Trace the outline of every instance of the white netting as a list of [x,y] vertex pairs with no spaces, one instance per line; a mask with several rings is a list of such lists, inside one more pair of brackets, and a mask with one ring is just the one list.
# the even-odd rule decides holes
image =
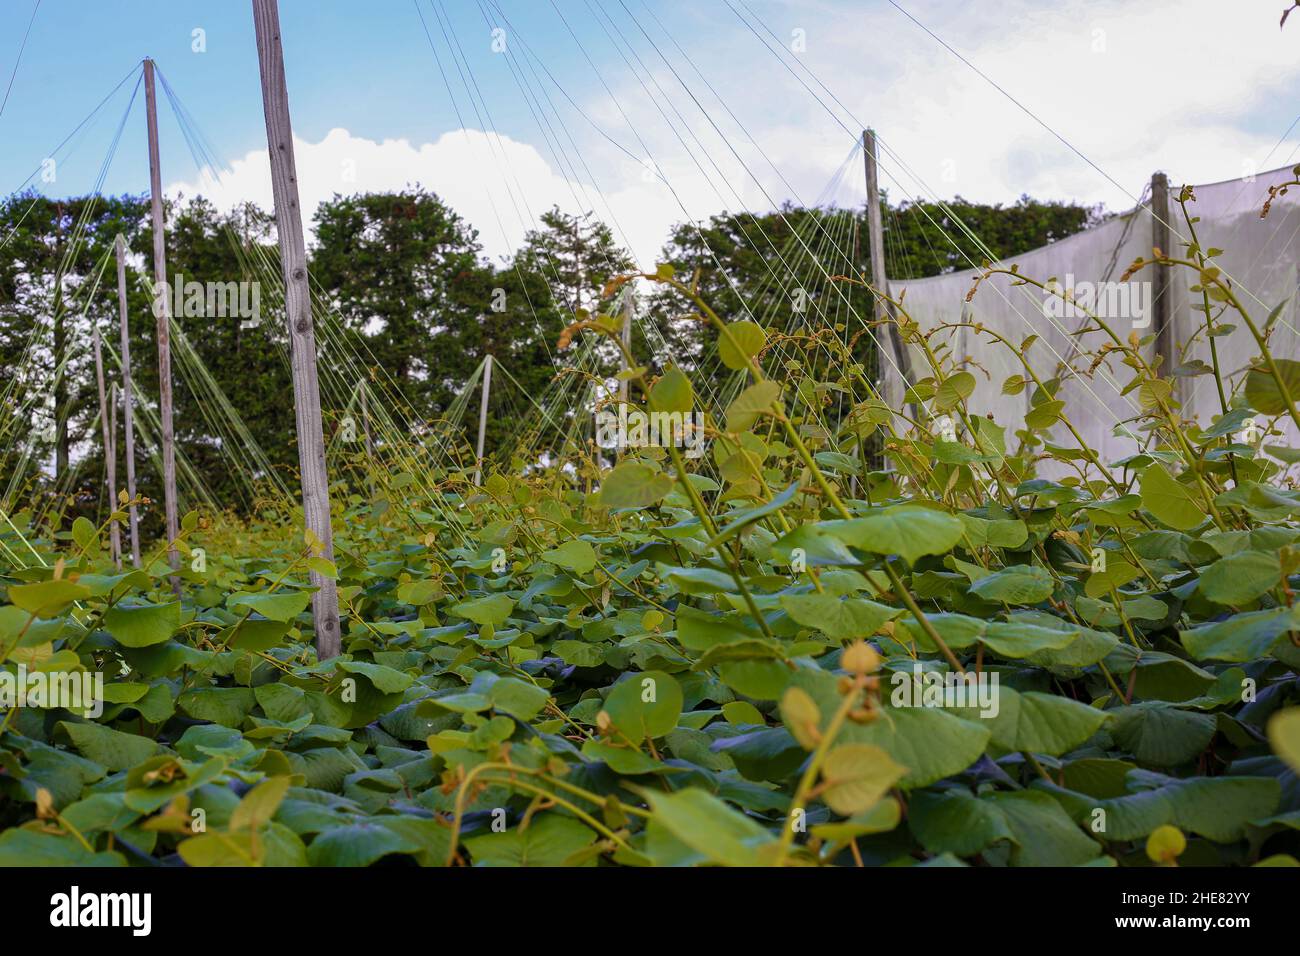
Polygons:
[[[1091,356],[1108,339],[1101,331],[1072,335],[1091,323],[1087,316],[1033,286],[1016,286],[1007,275],[985,279],[971,303],[964,300],[980,270],[968,270],[935,277],[890,283],[896,299],[901,292],[906,310],[927,333],[946,323],[977,322],[1018,345],[1031,333],[1039,337],[1027,353],[1034,370],[1043,379],[1060,378],[1064,412],[1105,463],[1133,454],[1137,444],[1116,427],[1139,412],[1138,393],[1121,394],[1134,373],[1113,357],[1090,372]],[[1260,327],[1278,304],[1287,301],[1269,344],[1275,357],[1300,358],[1300,317],[1295,294],[1300,283],[1300,190],[1276,200],[1266,220],[1259,217],[1270,185],[1290,180],[1291,166],[1239,180],[1195,187],[1196,201],[1188,206],[1202,247],[1223,249],[1214,261],[1233,281],[1238,297]],[[1146,202],[1133,211],[1056,243],[1004,260],[1006,267],[1017,263],[1020,273],[1043,282],[1054,278],[1084,304],[1102,316],[1123,339],[1136,329],[1143,338],[1155,331],[1153,299],[1157,285],[1155,269],[1148,267],[1120,284],[1125,269],[1138,257],[1151,257],[1154,220]],[[970,329],[945,329],[932,335],[932,344],[946,343],[958,361],[970,356],[978,384],[969,404],[972,413],[990,414],[1011,433],[1024,425],[1032,388],[1013,396],[1001,393],[1004,380],[1025,370],[1007,348]],[[1170,270],[1170,315],[1175,343],[1181,349],[1205,324],[1200,295],[1188,290],[1198,279],[1194,270],[1176,267]],[[1237,328],[1217,340],[1221,368],[1231,387],[1240,388],[1245,365],[1259,352],[1249,330],[1231,311],[1221,319]],[[1178,383],[1183,416],[1208,425],[1221,409],[1212,378],[1203,374]],[[1169,223],[1173,234],[1168,254],[1185,259],[1188,230],[1176,200],[1179,188],[1171,183]],[[1200,360],[1210,365],[1209,343],[1202,333],[1176,362]],[[1076,444],[1064,426],[1055,426],[1052,439],[1067,447]],[[928,366],[914,346],[911,364],[920,376]],[[1149,361],[1156,351],[1153,344],[1146,349]]]

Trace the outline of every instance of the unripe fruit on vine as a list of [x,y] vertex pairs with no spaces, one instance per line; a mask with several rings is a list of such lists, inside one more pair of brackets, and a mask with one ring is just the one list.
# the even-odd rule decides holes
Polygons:
[[844,652],[841,659],[841,664],[844,669],[852,673],[863,675],[873,672],[879,668],[881,663],[881,658],[874,648],[860,639],[853,642]]
[[1171,825],[1165,824],[1155,829],[1149,836],[1146,843],[1146,852],[1149,858],[1157,864],[1174,865],[1176,858],[1186,850],[1186,838],[1178,828]]

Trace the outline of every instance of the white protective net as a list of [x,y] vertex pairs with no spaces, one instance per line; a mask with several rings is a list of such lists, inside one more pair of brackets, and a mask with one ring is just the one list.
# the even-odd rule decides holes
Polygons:
[[[971,302],[964,301],[980,269],[891,283],[891,292],[926,333],[948,323],[979,323],[1018,346],[1030,334],[1039,336],[1026,354],[1036,374],[1044,380],[1060,378],[1058,397],[1082,438],[1108,464],[1135,452],[1138,444],[1120,425],[1139,414],[1138,392],[1122,393],[1134,372],[1113,356],[1092,369],[1092,356],[1108,338],[1101,331],[1073,334],[1092,323],[1086,314],[1035,287],[1016,284],[1003,274],[985,279]],[[1232,281],[1238,298],[1261,328],[1276,306],[1286,303],[1275,322],[1269,348],[1277,358],[1300,359],[1300,311],[1295,293],[1300,285],[1300,187],[1274,201],[1266,219],[1259,216],[1270,185],[1290,181],[1292,166],[1253,177],[1194,187],[1196,201],[1188,205],[1202,247],[1224,250],[1213,261]],[[1157,273],[1149,265],[1121,284],[1124,272],[1137,257],[1151,258],[1155,223],[1147,200],[1139,207],[1087,231],[1003,261],[1002,266],[1018,265],[1020,274],[1045,282],[1054,279],[1126,339],[1135,329],[1142,338],[1156,332]],[[972,414],[992,414],[1010,438],[1029,412],[1032,387],[1016,395],[1002,394],[1005,379],[1026,373],[1017,356],[988,335],[965,328],[935,331],[931,344],[946,343],[957,361],[969,358],[978,383],[968,403]],[[1168,296],[1172,338],[1178,349],[1174,364],[1211,360],[1200,294],[1188,291],[1197,281],[1196,270],[1170,267]],[[1216,340],[1228,392],[1244,388],[1245,368],[1259,350],[1246,324],[1231,310],[1220,320],[1235,329]],[[1183,404],[1182,416],[1207,425],[1220,413],[1218,392],[1210,375],[1180,378],[1176,395]],[[1171,182],[1169,203],[1170,255],[1185,259],[1189,230],[1176,201],[1180,188]],[[1052,429],[1052,440],[1067,448],[1077,443],[1060,422]],[[924,377],[929,366],[914,345],[911,360],[916,375]],[[1153,343],[1145,349],[1148,362],[1157,352]]]

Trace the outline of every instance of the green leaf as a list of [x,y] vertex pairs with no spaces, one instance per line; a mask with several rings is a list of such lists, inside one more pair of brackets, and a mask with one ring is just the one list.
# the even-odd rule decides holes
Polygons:
[[1111,733],[1116,743],[1142,763],[1158,767],[1174,767],[1192,760],[1209,746],[1216,729],[1215,718],[1211,715],[1180,710],[1163,702],[1149,701],[1108,711],[1112,720]]
[[815,627],[834,639],[842,641],[860,637],[865,638],[875,634],[884,623],[901,615],[903,610],[864,599],[853,598],[841,599],[829,594],[805,594],[801,595],[783,595],[780,599],[781,606],[798,623],[808,627]]
[[[1247,402],[1253,409],[1266,415],[1281,415],[1288,411],[1286,399],[1273,376],[1266,367],[1255,367],[1250,369],[1246,377],[1245,398]],[[1300,362],[1282,358],[1275,358],[1274,363],[1282,380],[1293,402],[1300,401]]]
[[504,624],[514,609],[515,601],[505,594],[492,594],[486,596],[458,603],[449,608],[450,613],[474,622],[482,626],[496,627]]
[[[491,833],[466,838],[464,842],[476,866],[543,867],[560,867],[595,841],[596,836],[588,827],[576,820],[553,813],[546,813],[533,818],[525,829],[514,827],[502,833]],[[595,866],[596,860],[584,860],[584,865]]]
[[701,789],[691,788],[672,793],[656,792],[647,787],[643,792],[653,814],[650,827],[663,827],[677,840],[709,861],[719,865],[749,867],[762,865],[766,860],[762,849],[774,842],[771,834],[757,823]]
[[672,491],[674,483],[672,477],[644,463],[628,461],[618,465],[602,478],[599,496],[600,506],[608,508],[644,508],[656,503]]
[[980,579],[970,586],[970,593],[985,600],[1016,605],[1031,605],[1046,601],[1051,595],[1055,586],[1052,576],[1042,567],[1025,565],[1012,565]]
[[72,836],[59,836],[21,828],[11,828],[0,834],[0,867],[123,867],[127,865],[126,859],[118,852],[91,852]]
[[1274,713],[1269,720],[1267,727],[1268,738],[1273,751],[1289,765],[1294,773],[1300,774],[1300,707],[1291,707]]
[[1080,702],[1051,694],[1035,692],[1020,692],[999,685],[996,689],[997,713],[990,718],[982,715],[979,707],[969,707],[953,712],[970,720],[983,723],[991,729],[993,743],[1009,751],[1025,751],[1056,756],[1072,751],[1093,736],[1107,720],[1106,713]]
[[669,367],[662,376],[651,388],[649,394],[649,402],[651,409],[655,411],[688,413],[692,411],[694,406],[694,394],[692,385],[689,379],[676,365]]
[[554,549],[542,553],[543,560],[561,567],[569,569],[579,574],[584,574],[592,570],[597,562],[596,552],[590,543],[580,539],[570,539]]
[[8,589],[8,596],[13,605],[38,617],[45,618],[55,617],[62,613],[74,602],[82,600],[90,596],[91,592],[89,588],[66,579],[56,579],[25,585],[11,585]]
[[1219,604],[1234,606],[1245,604],[1267,592],[1279,582],[1281,575],[1281,564],[1277,553],[1249,550],[1230,555],[1215,562],[1202,572],[1199,587],[1200,593],[1209,600]]
[[639,744],[643,739],[662,737],[676,727],[683,705],[681,685],[670,675],[659,670],[633,674],[613,687],[605,701],[603,709],[608,713],[615,726],[631,741]]
[[281,622],[289,621],[304,611],[310,601],[309,592],[253,593],[241,591],[231,595],[226,602],[229,608],[245,607],[270,620]]
[[272,819],[288,791],[291,782],[289,776],[278,776],[266,780],[248,792],[243,798],[230,817],[229,828],[233,831],[244,829],[255,831],[259,830]]
[[994,804],[963,789],[939,791],[918,791],[909,805],[908,825],[926,851],[933,854],[950,853],[959,856],[974,856],[999,841],[1014,842],[1015,838],[1003,813]]
[[752,428],[762,414],[769,412],[773,404],[780,398],[781,388],[779,383],[771,379],[766,379],[748,387],[729,405],[726,412],[727,430],[731,432],[745,432]]
[[161,752],[162,748],[157,742],[147,737],[119,731],[94,723],[79,723],[64,721],[57,725],[71,740],[76,749],[88,758],[114,772],[130,769]]
[[394,694],[403,692],[414,683],[414,677],[390,667],[370,662],[352,661],[339,661],[336,666],[339,670],[364,676],[383,694]]
[[[845,723],[836,744],[855,742],[881,746],[897,763],[909,769],[900,783],[906,788],[922,787],[960,772],[981,758],[990,739],[990,730],[936,708],[888,706],[877,719],[868,723]],[[827,733],[829,721],[841,703],[836,676],[828,672],[804,667],[797,670],[790,677],[791,685],[802,689],[811,697],[823,719],[821,734]],[[882,699],[892,695],[882,687]]]
[[963,523],[955,516],[928,508],[908,505],[902,505],[879,510],[860,518],[821,522],[818,527],[848,545],[882,555],[899,554],[912,564],[922,555],[946,553],[961,541],[964,531]]
[[[327,829],[317,835],[308,848],[308,861],[311,866],[350,867],[369,866],[390,854],[419,855],[429,850],[428,839],[421,832],[407,829],[383,816],[375,819]],[[445,855],[428,861],[440,864],[445,862]]]
[[865,812],[875,805],[904,774],[908,768],[900,766],[880,747],[868,744],[847,743],[836,746],[827,753],[822,766],[822,799],[836,813],[847,816]]
[[759,353],[766,341],[766,336],[761,327],[749,320],[727,323],[725,333],[721,334],[719,340],[719,358],[728,369],[739,370],[748,368],[748,360]]
[[179,601],[160,605],[116,605],[104,615],[104,626],[117,642],[127,647],[138,648],[160,644],[168,640],[181,625],[181,609]]
[[492,684],[487,695],[493,707],[497,710],[510,715],[520,721],[529,721],[542,710],[550,696],[547,690],[538,686],[513,677],[503,677]]
[[1300,608],[1274,608],[1265,610],[1234,614],[1224,620],[1198,626],[1179,634],[1181,643],[1195,660],[1217,660],[1243,663],[1267,656],[1288,632],[1296,629]]
[[996,811],[1000,812],[1012,837],[1010,860],[1011,866],[1075,866],[1087,863],[1101,854],[1101,847],[1078,828],[1057,802],[1045,793],[1023,790],[1009,793],[997,793],[988,798]]
[[934,402],[937,409],[942,410],[949,410],[971,395],[976,387],[977,381],[974,375],[965,371],[959,371],[949,376],[941,383],[936,391]]
[[83,516],[79,516],[74,520],[71,530],[73,540],[81,551],[92,553],[99,550],[99,538],[96,526],[88,519]]
[[1176,530],[1189,531],[1201,525],[1206,519],[1204,505],[1196,500],[1187,486],[1175,480],[1161,464],[1155,463],[1143,470],[1141,481],[1141,497],[1143,505],[1151,514],[1163,523]]

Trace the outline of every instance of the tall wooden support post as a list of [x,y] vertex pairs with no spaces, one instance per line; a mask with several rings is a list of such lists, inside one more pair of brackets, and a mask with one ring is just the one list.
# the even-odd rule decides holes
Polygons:
[[[101,424],[101,431],[106,474],[105,476],[110,512],[116,509],[116,466],[115,457],[112,452],[112,436],[103,365],[100,332],[95,328],[92,335],[96,372],[97,390]],[[110,534],[111,556],[117,569],[121,569],[120,532],[117,521],[110,521]]]
[[493,359],[490,354],[484,359],[484,367],[476,450],[477,469],[475,473],[474,484],[479,485],[481,481],[482,466],[484,457],[488,407]]
[[[108,387],[109,409],[110,420],[108,457],[113,462],[114,478],[116,474],[118,419],[118,404],[120,396],[120,390],[117,382],[111,382]],[[119,525],[119,540],[117,548],[117,563],[120,571],[121,557],[120,534],[120,523]],[[113,491],[113,503],[115,507],[118,502],[117,490]]]
[[124,238],[119,234],[116,240],[116,256],[120,334],[120,358],[123,380],[125,458],[127,485],[130,541],[133,566],[137,568],[141,566],[139,539],[134,447],[133,401],[125,262],[126,249]]
[[363,430],[367,459],[373,463],[374,447],[371,430],[366,383],[363,379],[359,387],[359,398],[363,421]]
[[[331,515],[309,284],[278,11],[278,0],[252,0],[278,235],[285,288],[285,308],[289,336],[305,527],[319,540],[325,557],[333,561]],[[339,655],[341,642],[337,591],[335,581],[312,570],[311,581],[316,588],[312,601],[317,655],[322,660]]]
[[67,477],[70,461],[70,450],[68,438],[68,424],[69,402],[66,364],[68,355],[67,341],[66,310],[63,303],[63,291],[65,270],[64,207],[62,203],[55,203],[56,227],[56,268],[52,315],[53,336],[55,441],[55,471],[57,478],[61,480]]
[[[1155,335],[1155,350],[1160,355],[1159,374],[1169,378],[1178,363],[1177,357],[1180,344],[1172,311],[1170,266],[1157,264],[1154,274],[1151,298],[1152,311],[1150,332]],[[1168,179],[1165,173],[1157,172],[1151,178],[1152,246],[1166,256],[1172,255]],[[1181,400],[1181,381],[1175,381],[1175,398]]]
[[[633,323],[635,314],[635,299],[632,283],[624,284],[621,337],[623,349],[620,361],[620,370],[625,373],[629,371],[631,366],[628,357],[631,353]],[[627,403],[629,394],[629,382],[625,376],[619,380],[619,399],[621,403]]]
[[154,72],[154,61],[145,58],[144,69],[151,193],[151,216],[153,240],[156,330],[158,361],[165,518],[169,561],[172,568],[178,567],[178,553],[174,543],[179,530],[178,526],[173,419],[173,399],[170,354],[170,298],[168,294],[162,194]]
[[[871,283],[883,295],[888,294],[889,288],[886,272],[878,182],[877,148],[874,131],[867,129],[863,134],[867,197],[868,237]],[[880,365],[883,398],[890,408],[897,411],[903,411],[906,392],[912,381],[910,356],[895,324],[891,321],[883,327],[889,355]],[[892,318],[894,313],[891,304],[877,297],[875,311],[877,321]]]
[[374,493],[374,447],[371,430],[366,381],[363,379],[359,384],[358,389],[359,399],[362,416],[363,431],[366,455],[367,483],[368,489],[373,499]]

